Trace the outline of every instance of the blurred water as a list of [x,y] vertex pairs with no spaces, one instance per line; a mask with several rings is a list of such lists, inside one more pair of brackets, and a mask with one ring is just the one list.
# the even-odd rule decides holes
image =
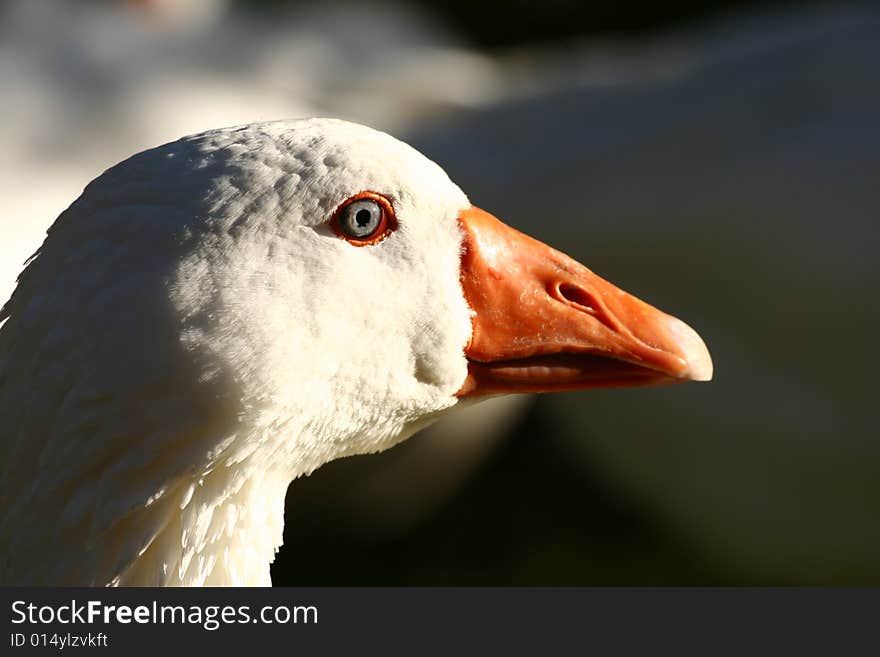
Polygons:
[[[381,456],[344,461],[301,482],[302,524],[290,523],[276,578],[332,545],[337,551],[326,583],[343,583],[376,566],[358,552],[366,541],[393,561],[413,562],[400,581],[468,583],[503,557],[496,552],[444,576],[430,565],[443,556],[423,542],[387,542],[410,534],[430,542],[432,521],[456,542],[485,527],[504,535],[504,570],[493,583],[714,581],[760,583],[880,581],[880,450],[872,409],[878,279],[876,173],[880,168],[880,86],[880,12],[852,9],[729,17],[681,31],[627,42],[581,41],[552,47],[512,49],[491,57],[468,48],[454,33],[412,10],[331,6],[267,16],[233,12],[222,2],[201,1],[191,13],[151,15],[124,5],[22,1],[0,4],[0,76],[4,120],[0,125],[0,296],[6,297],[23,260],[38,246],[46,227],[99,171],[132,153],[194,131],[249,121],[322,114],[362,121],[402,136],[443,165],[476,203],[582,260],[602,275],[696,326],[711,348],[718,372],[712,385],[543,396],[511,449],[493,454],[504,424],[526,409],[516,400],[496,409],[497,418],[478,431],[451,423]],[[579,495],[522,469],[534,454],[568,463]],[[515,489],[519,476],[531,486],[505,508],[503,490]],[[453,498],[456,522],[437,510]],[[470,426],[493,413],[477,410],[465,423]],[[419,495],[400,494],[419,479]],[[516,504],[535,505],[532,516]]]

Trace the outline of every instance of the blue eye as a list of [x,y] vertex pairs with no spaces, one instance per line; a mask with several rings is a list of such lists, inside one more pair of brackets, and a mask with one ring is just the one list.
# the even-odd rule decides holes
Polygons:
[[343,208],[340,215],[340,227],[347,236],[360,240],[368,239],[374,235],[383,223],[383,211],[378,202],[372,199],[362,199],[350,203]]
[[377,243],[389,235],[397,226],[393,208],[389,200],[383,196],[372,192],[363,192],[348,199],[337,209],[331,221],[331,225],[335,232],[352,244],[358,246],[364,246]]

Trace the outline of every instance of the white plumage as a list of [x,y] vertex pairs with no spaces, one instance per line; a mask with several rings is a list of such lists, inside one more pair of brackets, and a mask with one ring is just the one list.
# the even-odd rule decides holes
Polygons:
[[[382,450],[405,438],[455,404],[469,369],[464,351],[472,337],[472,312],[461,286],[462,231],[457,220],[470,203],[440,168],[406,145],[382,133],[338,120],[312,120],[263,124],[207,132],[140,153],[104,173],[57,219],[0,316],[0,507],[0,579],[1,583],[119,585],[270,584],[269,565],[282,539],[284,497],[289,482],[336,457]],[[393,200],[398,229],[380,244],[357,248],[333,232],[327,221],[342,201],[367,189]]]

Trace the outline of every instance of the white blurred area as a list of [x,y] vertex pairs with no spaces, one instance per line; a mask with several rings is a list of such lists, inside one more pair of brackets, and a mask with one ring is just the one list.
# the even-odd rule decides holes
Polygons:
[[[880,12],[858,8],[727,17],[634,41],[585,40],[483,55],[427,15],[393,5],[328,4],[272,15],[248,15],[220,0],[113,2],[0,0],[0,193],[0,297],[6,299],[24,260],[37,248],[50,222],[104,169],[135,152],[196,131],[237,123],[326,114],[369,124],[408,140],[442,164],[477,204],[576,256],[612,280],[688,321],[704,335],[716,361],[716,382],[659,391],[616,391],[547,397],[542,407],[559,422],[546,444],[601,470],[607,489],[633,499],[671,531],[694,558],[750,583],[880,582],[880,452],[875,421],[878,230],[877,172],[880,168]],[[361,522],[373,532],[403,533],[436,507],[474,472],[529,402],[510,398],[473,410],[379,458],[373,471],[350,484],[335,512],[345,526]]]

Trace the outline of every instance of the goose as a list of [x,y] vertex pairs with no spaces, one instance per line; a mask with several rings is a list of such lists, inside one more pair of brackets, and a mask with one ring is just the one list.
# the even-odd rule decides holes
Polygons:
[[622,291],[567,256],[501,222],[472,204],[439,166],[408,145],[372,128],[333,119],[300,119],[205,131],[137,154],[104,172],[60,215],[24,269],[0,319],[0,583],[37,585],[271,585],[269,567],[282,541],[285,493],[291,481],[336,458],[385,450],[425,427],[449,409],[494,395],[710,380],[712,361],[703,340],[688,325]]

